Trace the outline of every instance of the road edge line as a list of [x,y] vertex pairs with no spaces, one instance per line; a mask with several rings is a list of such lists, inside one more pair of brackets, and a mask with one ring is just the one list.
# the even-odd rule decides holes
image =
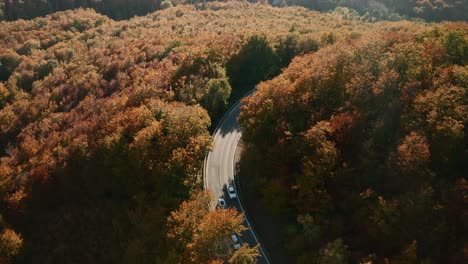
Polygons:
[[[242,212],[243,213],[248,226],[251,231],[253,235],[255,240],[259,246],[261,252],[264,258],[268,264],[271,264],[268,257],[259,241],[256,233],[252,227],[243,206],[242,205],[242,201],[237,194],[237,199],[241,208]],[[258,89],[254,88],[243,96],[237,102],[233,104],[223,116],[216,127],[212,135],[213,139],[217,132],[218,132],[219,128],[222,123],[241,102],[245,98],[253,94],[257,90]],[[203,177],[204,189],[207,189],[206,177],[206,173],[207,167],[206,165],[208,158],[212,151],[210,151],[205,155],[204,162]],[[233,168],[234,181],[236,181],[236,174],[234,169],[234,165],[235,159],[233,159],[233,163],[232,170]],[[241,135],[237,140],[236,145],[236,151],[240,140],[242,136],[242,132]],[[234,184],[234,188],[237,188],[236,184]]]

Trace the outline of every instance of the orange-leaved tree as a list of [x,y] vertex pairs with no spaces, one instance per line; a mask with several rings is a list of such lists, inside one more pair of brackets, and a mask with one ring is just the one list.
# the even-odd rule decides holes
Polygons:
[[167,236],[174,244],[174,249],[171,256],[177,263],[210,263],[225,262],[230,260],[235,263],[241,259],[248,260],[255,259],[258,254],[258,248],[249,248],[246,244],[236,252],[233,250],[230,236],[234,234],[239,234],[246,229],[243,225],[244,217],[235,208],[210,210],[212,194],[207,191],[204,191],[197,194],[188,201],[183,202],[176,210],[172,212],[168,218],[167,225],[168,229]]

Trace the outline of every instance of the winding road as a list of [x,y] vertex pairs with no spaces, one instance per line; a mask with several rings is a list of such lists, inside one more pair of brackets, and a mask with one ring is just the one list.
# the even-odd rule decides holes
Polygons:
[[[242,130],[237,122],[237,118],[240,113],[240,100],[234,105],[233,105],[220,122],[215,130],[213,135],[214,143],[214,148],[207,156],[205,160],[204,177],[204,184],[205,188],[212,192],[215,198],[212,205],[213,209],[216,205],[218,198],[223,197],[226,202],[228,207],[235,207],[245,215],[239,196],[235,199],[230,199],[227,190],[227,185],[231,183],[234,187],[235,152],[242,134]],[[252,247],[259,244],[258,240],[246,216],[245,217],[244,224],[248,229],[242,233],[240,239],[242,243],[247,243]],[[257,260],[258,263],[270,263],[261,245],[259,251],[261,255]],[[247,96],[255,91],[251,91]]]

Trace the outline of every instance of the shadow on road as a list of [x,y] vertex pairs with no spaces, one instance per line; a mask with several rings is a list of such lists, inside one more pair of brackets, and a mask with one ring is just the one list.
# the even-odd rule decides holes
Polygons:
[[231,109],[229,113],[226,117],[222,124],[218,129],[217,133],[221,133],[219,134],[224,137],[225,136],[230,133],[235,132],[240,132],[241,130],[240,126],[238,125],[237,118],[240,112],[240,108],[233,108],[235,109]]
[[242,146],[237,151],[236,155],[238,157],[235,170],[236,178],[236,184],[238,187],[238,195],[242,198],[242,202],[246,214],[262,245],[268,255],[268,257],[272,263],[276,264],[291,263],[293,259],[292,257],[288,255],[281,239],[281,234],[282,226],[279,220],[264,208],[258,195],[243,191],[247,189],[246,187],[248,174],[244,167],[242,171],[239,161]]

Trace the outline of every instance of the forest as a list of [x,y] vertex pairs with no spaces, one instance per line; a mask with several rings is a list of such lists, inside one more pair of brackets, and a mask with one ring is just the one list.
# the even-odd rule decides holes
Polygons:
[[[450,20],[452,21],[468,19],[468,2],[463,0],[267,0],[249,0],[249,2],[257,2],[271,5],[276,7],[295,6],[302,6],[312,10],[322,11],[326,12],[336,10],[340,12],[344,10],[352,16],[368,21],[387,20],[418,19],[423,19],[427,21],[435,21]],[[92,8],[98,12],[114,19],[126,19],[136,16],[145,15],[154,11],[172,7],[176,5],[192,4],[201,9],[206,9],[206,2],[212,1],[200,0],[135,0],[129,1],[117,0],[0,0],[0,21],[3,19],[9,20],[24,19],[29,19],[49,14],[54,12],[77,8]]]
[[468,168],[468,29],[465,23],[437,25],[420,31],[404,30],[405,26],[395,25],[391,30],[348,41],[339,41],[314,53],[296,57],[289,66],[276,78],[259,84],[257,92],[244,100],[239,121],[245,129],[243,137],[248,147],[242,161],[248,169],[248,188],[259,196],[265,206],[282,221],[284,246],[297,263],[468,263],[466,234],[468,185],[466,179]]
[[[290,8],[284,13],[267,6],[244,3],[211,3],[203,11],[191,6],[181,6],[126,21],[117,22],[90,9],[59,12],[43,18],[0,23],[0,132],[0,263],[66,263],[131,262],[138,258],[141,263],[173,263],[185,260],[193,263],[251,259],[256,253],[256,248],[245,248],[234,255],[222,246],[223,234],[237,232],[244,228],[233,210],[208,212],[206,194],[201,193],[200,172],[205,154],[211,147],[210,128],[216,125],[232,94],[241,94],[255,83],[272,77],[297,54],[318,50],[321,36],[328,36],[330,27],[342,31],[335,36],[343,39],[355,25],[357,34],[371,26],[358,21],[346,21],[338,14],[319,15],[300,8]],[[220,220],[225,221],[215,237],[210,223]],[[242,72],[246,69],[259,73],[244,79]],[[218,254],[207,254],[207,245],[212,245]],[[282,23],[272,31],[273,21]]]
[[[232,209],[210,210],[211,194],[203,190],[201,172],[205,155],[213,146],[210,134],[230,105],[260,82],[256,95],[244,101],[240,121],[245,129],[244,137],[247,147],[243,161],[251,170],[249,181],[252,191],[262,188],[261,198],[265,207],[281,218],[286,228],[281,233],[290,256],[299,263],[346,263],[350,262],[395,263],[463,263],[467,261],[466,221],[467,122],[468,48],[468,26],[466,22],[378,21],[388,18],[371,19],[359,8],[351,6],[310,7],[288,6],[277,8],[271,4],[236,1],[198,3],[146,1],[0,1],[0,16],[9,21],[0,22],[0,263],[122,263],[252,263],[258,255],[258,248],[245,246],[234,252],[224,244],[225,236],[245,230],[242,214]],[[444,16],[457,20],[461,8],[449,9]]]

